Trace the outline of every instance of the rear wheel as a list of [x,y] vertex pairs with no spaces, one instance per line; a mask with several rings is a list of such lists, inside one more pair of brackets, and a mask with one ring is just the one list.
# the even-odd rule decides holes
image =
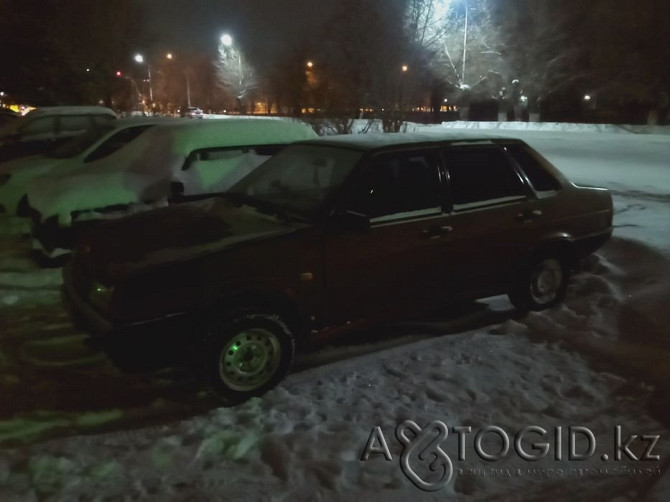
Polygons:
[[565,259],[558,253],[548,253],[534,258],[529,264],[520,271],[513,287],[508,296],[513,305],[520,311],[536,311],[548,308],[561,302],[565,297],[569,275],[569,271]]
[[294,338],[286,324],[275,314],[249,312],[228,316],[216,316],[206,323],[203,350],[200,358],[200,365],[208,384],[226,401],[233,404],[262,394],[276,385],[288,373],[294,354]]

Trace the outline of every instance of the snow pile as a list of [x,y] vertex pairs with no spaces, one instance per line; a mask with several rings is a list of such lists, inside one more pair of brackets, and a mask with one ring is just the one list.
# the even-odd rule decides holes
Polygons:
[[441,128],[470,129],[478,129],[516,131],[541,131],[589,133],[593,132],[602,133],[617,133],[624,134],[632,132],[634,133],[655,134],[670,134],[670,126],[623,125],[607,124],[594,124],[574,123],[552,122],[532,122],[510,121],[505,122],[491,121],[450,121],[441,123]]

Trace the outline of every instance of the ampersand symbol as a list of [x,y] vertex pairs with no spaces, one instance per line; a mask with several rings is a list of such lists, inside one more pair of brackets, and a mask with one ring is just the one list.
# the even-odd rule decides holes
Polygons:
[[[447,426],[443,422],[435,420],[428,424],[423,430],[414,422],[409,419],[396,426],[396,437],[403,446],[403,451],[400,458],[400,466],[404,474],[419,488],[425,491],[438,491],[449,482],[453,474],[453,466],[449,456],[438,446],[447,438],[448,432]],[[410,458],[423,462],[431,462],[427,465],[432,473],[441,468],[442,474],[437,481],[427,482],[420,478],[410,466]],[[415,436],[410,439],[406,434],[409,429]]]

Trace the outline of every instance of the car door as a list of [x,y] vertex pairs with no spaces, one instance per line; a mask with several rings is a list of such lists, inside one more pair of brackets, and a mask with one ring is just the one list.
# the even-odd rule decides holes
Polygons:
[[339,323],[367,317],[385,316],[412,309],[436,298],[436,292],[443,277],[441,251],[438,243],[444,223],[442,179],[437,149],[407,151],[378,154],[359,170],[340,210],[369,217],[369,229],[327,233],[325,240],[324,263],[324,283],[328,308],[326,315],[330,323]]
[[451,230],[442,242],[452,264],[449,280],[450,288],[456,295],[477,296],[505,292],[512,268],[532,244],[533,228],[542,215],[535,205],[535,200],[529,187],[502,147],[496,144],[472,145],[450,145],[443,150],[448,177],[448,205],[450,213],[447,223]]

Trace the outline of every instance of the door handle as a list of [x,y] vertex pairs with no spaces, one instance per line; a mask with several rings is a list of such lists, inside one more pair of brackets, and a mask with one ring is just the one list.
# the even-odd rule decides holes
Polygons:
[[523,223],[533,221],[543,215],[542,211],[538,209],[532,210],[527,210],[517,214],[515,218],[518,221]]
[[453,231],[453,227],[446,225],[440,226],[434,225],[422,231],[422,236],[431,239],[439,239],[444,235],[448,233]]

